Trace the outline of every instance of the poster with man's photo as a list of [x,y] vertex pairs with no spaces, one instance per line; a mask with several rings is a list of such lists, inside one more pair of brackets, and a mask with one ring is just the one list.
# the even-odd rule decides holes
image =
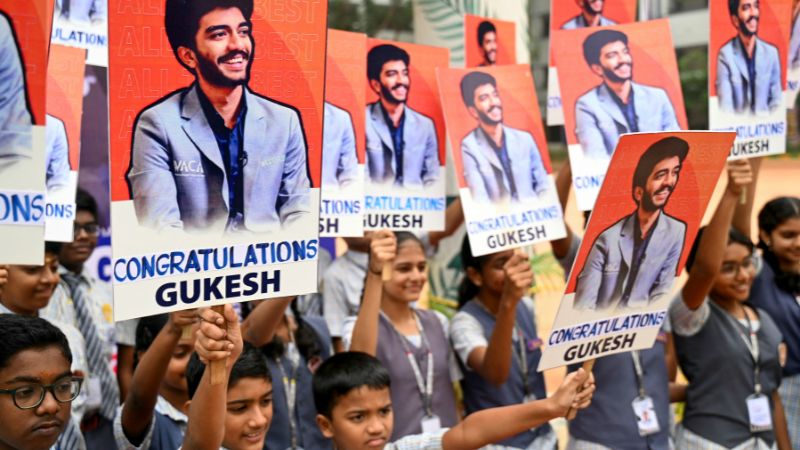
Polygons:
[[685,132],[674,132],[625,134],[620,138],[597,202],[589,220],[550,334],[545,339],[545,347],[539,367],[540,371],[616,353],[651,348],[666,318],[674,281],[680,274],[726,160],[728,151],[736,134],[730,132]]
[[[110,0],[47,0],[55,4],[51,39],[52,43],[79,48],[87,50],[85,57],[87,64],[108,67],[108,6],[118,7],[117,14],[153,14],[159,9],[158,2],[150,2],[138,0],[114,3]],[[158,37],[154,34],[146,38],[150,39]],[[159,29],[155,28],[151,33],[157,33]]]
[[449,51],[443,48],[374,39],[369,39],[367,52],[366,125],[365,230],[385,229],[417,231],[435,231],[444,229],[445,192],[445,127],[436,78],[436,69],[449,67]]
[[81,123],[82,117],[86,50],[52,43],[50,47],[47,70],[46,137],[45,165],[47,206],[46,211],[45,236],[47,241],[69,242],[73,241],[73,224],[75,217],[75,196],[77,187],[80,156]]
[[314,292],[317,267],[325,54],[327,2],[307,3],[303,14],[288,14],[279,2],[259,3],[256,9],[250,1],[233,2],[219,8],[212,2],[187,2],[180,0],[160,1],[158,14],[128,11],[126,0],[111,0],[110,5],[110,64],[109,77],[110,117],[111,225],[116,237],[112,242],[111,274],[114,285],[115,321],[195,307]]
[[553,176],[532,75],[528,65],[507,65],[469,69],[438,69],[438,79],[459,190],[464,210],[466,227],[474,254],[482,255],[564,237],[566,232]]
[[788,49],[787,68],[787,83],[785,101],[787,109],[794,109],[798,93],[800,92],[800,21],[797,19],[800,18],[800,0],[792,0],[790,37]]
[[490,66],[516,64],[516,24],[512,22],[466,14],[464,18],[464,39],[466,68]]
[[787,52],[790,40],[791,10],[791,0],[711,0],[709,4],[710,26],[709,55],[709,129],[736,132],[737,138],[731,149],[729,157],[733,159],[756,157],[784,153],[786,149],[787,122],[786,118]]
[[564,120],[558,75],[557,56],[554,51],[554,43],[558,37],[554,32],[558,30],[571,30],[609,26],[628,23],[636,21],[637,0],[552,0],[550,7],[550,38],[547,86],[547,104],[546,117],[548,126],[564,125]]
[[621,134],[633,132],[654,132],[687,129],[687,122],[676,57],[668,19],[604,27],[600,29],[587,28],[570,31],[554,31],[553,50],[558,56],[560,88],[564,107],[565,130],[578,208],[583,211],[591,210],[604,179],[608,165]]
[[365,102],[366,64],[365,57],[368,37],[364,34],[328,29],[325,101],[320,224],[320,236],[359,237],[363,235],[364,222]]
[[0,264],[42,264],[44,259],[45,191],[45,118],[48,21],[48,2],[44,0],[0,0],[0,91],[2,98],[0,102],[0,249]]

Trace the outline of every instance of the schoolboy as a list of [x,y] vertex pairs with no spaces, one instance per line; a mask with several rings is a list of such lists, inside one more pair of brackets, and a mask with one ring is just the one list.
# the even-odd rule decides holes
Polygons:
[[407,436],[393,443],[387,442],[393,430],[393,420],[389,373],[376,358],[360,352],[346,352],[335,355],[323,363],[315,374],[313,382],[314,400],[318,413],[317,422],[324,435],[332,439],[337,450],[463,450],[476,449],[504,439],[557,417],[565,416],[570,408],[582,409],[588,407],[595,387],[591,375],[582,370],[569,375],[555,393],[550,397],[528,403],[479,411],[468,416],[456,426],[436,432]]

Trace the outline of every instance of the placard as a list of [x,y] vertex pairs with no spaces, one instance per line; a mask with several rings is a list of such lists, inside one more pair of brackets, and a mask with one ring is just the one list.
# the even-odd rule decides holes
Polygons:
[[110,65],[111,215],[113,232],[111,273],[114,284],[115,321],[195,307],[315,292],[317,267],[327,2],[305,2],[298,8],[286,8],[279,2],[257,0],[252,11],[245,7],[216,8],[204,2],[191,3],[197,10],[175,0],[157,3],[156,10],[142,10],[155,2],[114,0],[110,1]]
[[512,22],[466,14],[464,18],[464,38],[466,67],[482,67],[486,66],[516,64],[516,24]]
[[444,121],[436,79],[436,68],[447,68],[449,61],[449,51],[443,48],[374,39],[369,39],[367,59],[366,149],[365,230],[385,229],[417,231],[434,231],[444,229],[445,193],[445,136]]
[[583,211],[592,209],[619,136],[627,132],[653,132],[686,129],[687,123],[676,58],[668,20],[664,19],[641,23],[624,24],[596,29],[562,30],[554,32],[554,51],[558,56],[560,86],[564,106],[565,130],[578,208]]
[[790,38],[791,0],[739,0],[737,9],[731,11],[728,0],[711,0],[709,4],[710,26],[709,55],[709,126],[711,130],[736,131],[737,138],[730,151],[729,159],[737,159],[785,153],[787,128],[785,100],[787,81],[786,63],[788,46]]
[[622,352],[651,348],[666,317],[674,281],[681,272],[722,169],[735,134],[731,132],[674,132],[670,133],[640,133],[623,135],[620,139],[572,268],[567,286],[539,365],[539,371]]
[[459,190],[464,210],[466,227],[474,255],[481,255],[529,245],[537,242],[562,238],[566,235],[562,212],[555,187],[532,75],[528,65],[511,65],[486,67],[474,69],[438,69],[438,79]]
[[363,87],[366,82],[366,60],[367,36],[363,34],[329,29],[328,33],[324,125],[321,204],[320,219],[320,236],[359,237],[363,235],[364,212],[365,128],[365,92]]
[[548,126],[564,125],[564,121],[557,66],[556,61],[556,56],[553,51],[554,42],[557,38],[553,31],[560,30],[570,30],[628,23],[636,21],[636,0],[595,0],[591,1],[581,0],[572,1],[566,0],[552,0],[550,8],[550,47],[547,84],[547,108],[546,115]]
[[19,1],[15,0],[0,0],[0,49],[2,64],[0,75],[0,90],[3,94],[0,103],[0,249],[0,264],[42,264],[44,260],[45,180],[44,158],[45,154],[45,118],[48,17],[52,13],[46,0]]
[[83,105],[84,81],[86,50],[52,43],[50,47],[47,71],[47,104],[46,133],[47,143],[45,155],[46,193],[47,204],[46,209],[45,238],[49,241],[69,242],[73,241],[73,224],[76,212],[75,203],[80,157],[81,122]]
[[[85,58],[88,64],[106,67],[108,66],[108,12],[109,0],[55,0],[55,9],[51,39],[52,43],[79,48],[86,49]],[[125,7],[135,9],[137,14],[156,14],[161,6],[157,6],[158,2],[152,2],[141,0],[125,1]]]

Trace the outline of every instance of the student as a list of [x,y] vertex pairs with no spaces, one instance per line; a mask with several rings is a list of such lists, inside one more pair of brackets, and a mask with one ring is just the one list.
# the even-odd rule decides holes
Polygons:
[[[795,449],[800,448],[800,301],[796,300],[800,297],[800,197],[781,197],[769,201],[761,210],[758,216],[759,234],[759,247],[762,251],[762,263],[751,288],[749,302],[753,306],[765,310],[775,322],[782,334],[787,348],[786,358],[779,390],[784,407],[789,433]],[[749,229],[749,214],[747,214],[747,225]]]
[[[462,266],[466,273],[459,291],[459,310],[450,323],[450,337],[463,371],[462,387],[466,412],[470,414],[489,408],[529,402],[546,397],[544,377],[537,369],[541,355],[541,341],[538,336],[532,302],[527,294],[533,281],[533,274],[527,257],[523,252],[510,250],[482,256],[474,256],[466,236],[461,249]],[[529,429],[500,443],[511,448],[552,450],[557,445],[557,438],[549,424],[545,423],[539,428]]]
[[701,230],[687,260],[688,280],[670,307],[670,311],[679,363],[688,381],[685,415],[676,435],[676,448],[728,448],[742,450],[769,448],[791,450],[781,399],[777,390],[781,380],[781,368],[779,362],[779,346],[783,336],[766,311],[746,305],[755,274],[752,242],[730,226],[743,189],[752,179],[750,164],[745,160],[728,163],[728,185],[708,226]]
[[554,418],[564,416],[570,408],[582,409],[589,405],[594,387],[592,376],[581,370],[567,376],[564,382],[551,397],[528,403],[479,411],[469,416],[461,423],[448,430],[443,428],[434,433],[410,435],[389,444],[394,422],[394,408],[399,405],[393,402],[390,393],[391,381],[390,374],[378,359],[363,353],[349,352],[336,355],[322,364],[314,377],[314,401],[318,412],[317,421],[324,434],[334,440],[337,450],[373,449],[380,450],[472,450],[500,441],[530,428],[539,426]]
[[[316,412],[312,404],[304,400],[312,397],[311,383],[312,375],[321,362],[332,354],[331,339],[324,320],[318,316],[301,316],[296,309],[297,301],[290,298],[264,300],[249,313],[242,326],[243,339],[261,349],[266,358],[269,371],[277,376],[273,387],[273,421],[266,439],[266,449],[286,449],[331,450],[331,441],[323,436],[316,425]],[[292,310],[286,311],[287,304],[291,304]]]
[[56,445],[57,440],[63,439],[66,434],[80,434],[77,430],[69,427],[70,421],[71,403],[79,394],[83,379],[71,371],[72,357],[66,336],[57,328],[42,318],[8,314],[0,314],[0,369],[0,447],[5,449],[28,450],[71,450],[77,447]]
[[[225,306],[223,315],[208,309],[201,309],[199,315],[201,320],[195,344],[196,353],[192,355],[186,373],[189,397],[188,412],[189,420],[182,447],[188,450],[216,450],[223,447],[229,450],[262,450],[272,417],[272,380],[263,355],[259,350],[249,345],[244,347],[238,317],[231,304]],[[223,381],[218,384],[211,384],[211,370],[206,370],[206,364],[215,362],[224,362]]]
[[[452,383],[459,379],[459,371],[449,344],[447,319],[439,313],[414,308],[410,305],[418,300],[427,280],[427,263],[422,244],[412,233],[381,230],[372,235],[370,257],[361,308],[351,333],[345,332],[346,347],[353,351],[361,351],[377,357],[388,369],[394,382],[391,393],[399,424],[391,438],[395,440],[408,435],[450,427],[457,423],[456,403]],[[382,282],[382,270],[385,264],[391,264],[391,279]]]
[[173,450],[180,446],[185,432],[187,420],[184,410],[188,397],[185,374],[186,368],[194,346],[194,335],[183,339],[183,327],[191,327],[196,321],[196,311],[186,310],[166,315],[159,315],[142,318],[137,327],[137,364],[133,376],[131,387],[120,414],[114,420],[114,431],[118,450],[148,449],[153,450]]

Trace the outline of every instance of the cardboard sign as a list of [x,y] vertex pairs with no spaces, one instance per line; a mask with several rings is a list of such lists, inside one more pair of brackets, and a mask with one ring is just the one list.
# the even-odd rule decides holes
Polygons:
[[48,40],[47,17],[52,14],[52,10],[48,11],[46,0],[33,0],[22,2],[15,0],[0,0],[0,49],[3,69],[0,78],[0,89],[4,99],[0,108],[0,249],[0,264],[42,264],[44,259],[45,187],[45,126],[46,76]]
[[562,213],[554,183],[532,75],[528,65],[486,67],[477,69],[438,69],[438,80],[466,223],[472,250],[476,256],[529,245],[541,241],[561,238],[566,235]]
[[553,50],[557,39],[556,30],[570,30],[628,23],[636,21],[636,0],[602,0],[589,3],[582,0],[575,1],[565,0],[552,0],[550,10],[550,47],[547,84],[547,109],[546,113],[548,126],[564,125],[564,120],[556,59],[556,55]]
[[50,46],[47,79],[48,87],[46,129],[47,144],[45,156],[45,165],[47,196],[45,238],[50,241],[69,242],[73,241],[73,224],[75,216],[75,198],[77,186],[80,155],[80,139],[83,102],[85,58],[86,50],[54,44]]
[[418,231],[434,231],[444,229],[445,193],[445,134],[444,121],[436,79],[436,69],[448,67],[449,53],[447,49],[413,44],[369,39],[367,59],[366,112],[366,145],[365,230],[384,229]]
[[572,268],[564,295],[539,366],[540,370],[576,363],[615,353],[651,348],[666,317],[673,281],[681,272],[735,135],[730,132],[671,132],[625,134],[620,139]]
[[322,193],[320,217],[320,236],[362,236],[364,219],[365,121],[365,92],[363,87],[366,82],[366,60],[367,36],[363,34],[328,29],[327,61],[326,76],[322,177]]
[[[554,51],[558,56],[560,86],[564,106],[565,130],[578,208],[583,211],[592,209],[619,136],[627,132],[653,132],[686,129],[687,123],[676,58],[671,38],[668,19],[606,27],[601,29],[585,29],[554,32]],[[627,95],[627,103],[620,98]]]
[[791,0],[740,0],[738,10],[731,14],[728,0],[711,0],[709,5],[710,25],[709,56],[709,125],[711,130],[735,131],[738,136],[729,154],[730,160],[784,153],[786,149],[786,135],[787,129],[785,100],[787,48],[790,40]]
[[464,18],[464,38],[466,67],[482,67],[486,66],[516,64],[516,26],[514,22],[510,22],[466,14]]
[[[79,48],[86,49],[85,58],[88,64],[106,67],[108,66],[108,6],[119,6],[108,0],[55,0],[55,14],[53,14],[53,25],[51,39],[52,43]],[[144,0],[124,1],[124,7],[135,10],[138,14],[145,14],[152,13],[158,9],[157,2],[151,2]]]
[[127,0],[110,1],[110,86],[112,225],[115,235],[111,268],[114,283],[115,319],[119,320],[189,308],[314,292],[317,267],[325,51],[327,3],[304,2],[302,10],[287,9],[277,2],[256,1],[251,15],[237,7],[192,11],[180,1],[159,2],[157,11],[143,11]]

